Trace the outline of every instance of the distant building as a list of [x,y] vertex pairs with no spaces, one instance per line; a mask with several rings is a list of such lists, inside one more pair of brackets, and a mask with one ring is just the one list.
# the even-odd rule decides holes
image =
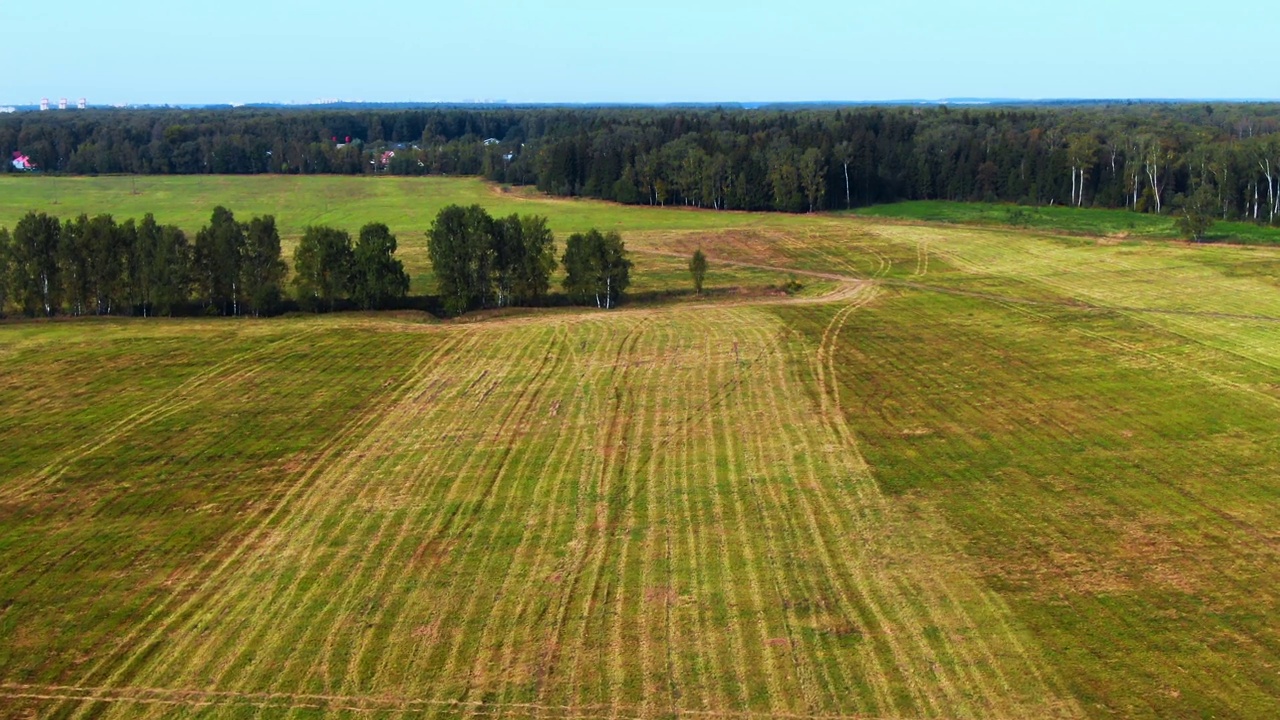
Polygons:
[[49,111],[49,102],[48,98],[42,98],[40,102],[40,111]]
[[483,141],[484,146],[498,145],[501,141],[496,138],[488,138]]
[[66,110],[68,106],[68,102],[67,98],[60,98],[58,108],[59,106],[59,110]]
[[14,113],[18,110],[15,107],[9,106],[7,107],[0,107],[0,114],[5,114]]
[[85,110],[87,107],[87,99],[82,97],[78,100],[77,107],[80,110]]

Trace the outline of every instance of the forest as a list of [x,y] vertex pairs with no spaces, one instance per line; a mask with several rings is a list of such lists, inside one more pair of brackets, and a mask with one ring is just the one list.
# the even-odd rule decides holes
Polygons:
[[0,150],[15,158],[3,171],[81,174],[308,174],[479,175],[500,183],[531,185],[555,195],[590,197],[630,204],[681,205],[722,210],[829,211],[904,200],[970,200],[1128,209],[1141,213],[1197,212],[1208,217],[1274,224],[1280,211],[1280,104],[1097,104],[989,107],[911,106],[787,109],[525,107],[392,109],[332,109],[101,110],[11,114],[0,118]]

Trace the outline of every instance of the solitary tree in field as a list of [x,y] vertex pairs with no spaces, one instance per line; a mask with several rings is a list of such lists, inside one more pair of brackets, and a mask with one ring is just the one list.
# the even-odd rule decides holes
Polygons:
[[695,292],[700,295],[702,291],[703,286],[708,267],[708,261],[701,249],[696,249],[690,259],[689,268],[693,281]]
[[312,309],[326,308],[333,311],[337,299],[342,297],[348,292],[353,271],[354,258],[350,235],[345,231],[323,226],[312,226],[306,228],[294,254],[294,283],[299,303]]
[[410,281],[401,261],[395,257],[397,239],[384,223],[371,223],[364,226],[360,231],[353,255],[352,297],[364,310],[388,308],[394,300],[404,297],[408,292]]

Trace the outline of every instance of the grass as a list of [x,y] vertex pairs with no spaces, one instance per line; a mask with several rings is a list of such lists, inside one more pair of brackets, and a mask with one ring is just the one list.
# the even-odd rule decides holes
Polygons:
[[[1178,238],[1179,234],[1172,215],[1139,214],[1126,210],[1083,208],[1060,206],[1020,206],[1011,204],[943,201],[912,201],[861,208],[854,213],[864,217],[901,219],[925,222],[1014,227],[1032,230],[1074,233],[1082,235],[1142,238]],[[1280,229],[1240,221],[1216,221],[1207,235],[1207,241],[1246,244],[1280,244]]]
[[12,227],[28,210],[42,211],[67,219],[83,214],[109,213],[121,219],[153,213],[160,223],[178,225],[193,238],[219,203],[243,218],[265,214],[275,214],[286,259],[308,225],[328,225],[349,231],[354,237],[366,222],[385,222],[399,238],[399,255],[412,279],[411,293],[434,292],[425,234],[440,209],[449,204],[482,204],[495,216],[515,213],[545,215],[561,243],[568,234],[595,228],[628,231],[702,228],[719,229],[729,225],[755,225],[765,218],[740,212],[719,216],[678,208],[654,209],[545,197],[517,189],[495,187],[473,178],[434,178],[307,176],[139,176],[65,177],[0,175],[0,226]]
[[[863,217],[716,214],[537,199],[460,179],[414,185],[424,207],[454,201],[547,213],[558,230],[625,222],[637,301],[614,313],[562,308],[477,315],[443,324],[412,313],[238,320],[20,322],[0,326],[0,648],[0,717],[540,717],[544,718],[797,717],[1271,717],[1280,707],[1280,583],[1280,298],[1276,249],[1059,235],[1043,230],[901,224]],[[228,191],[288,205],[293,179],[248,179]],[[690,295],[685,261],[700,246],[713,262],[705,296]],[[183,178],[158,184],[182,197],[161,210],[177,215],[193,201]],[[359,223],[363,200],[331,211]],[[776,289],[792,276],[805,286],[792,296]],[[423,242],[401,232],[410,254]]]
[[[1117,313],[1002,305],[972,298],[909,292],[848,316],[835,359],[850,418],[881,486],[906,503],[936,507],[965,541],[988,586],[998,590],[1021,626],[1031,628],[1073,696],[1096,714],[1128,717],[1265,716],[1274,711],[1280,687],[1271,668],[1280,637],[1273,622],[1276,551],[1272,535],[1279,522],[1280,432],[1275,425],[1276,394],[1246,386],[1229,389],[1186,370],[1187,354],[1199,355],[1215,372],[1248,374],[1251,384],[1266,383],[1270,374],[1255,365],[1205,355],[1193,342],[1151,328]],[[783,320],[816,340],[830,320],[831,308],[780,309]]]

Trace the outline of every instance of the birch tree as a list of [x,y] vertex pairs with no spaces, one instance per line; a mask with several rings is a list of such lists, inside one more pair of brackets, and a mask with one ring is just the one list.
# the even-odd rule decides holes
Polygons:
[[451,314],[460,314],[471,309],[485,306],[492,294],[494,251],[492,246],[494,234],[494,221],[482,207],[474,205],[465,208],[457,205],[450,205],[440,210],[428,233],[428,249],[442,302],[446,311]]
[[294,284],[299,302],[313,310],[323,309],[334,310],[338,300],[346,296],[349,291],[353,270],[353,250],[350,235],[345,231],[325,226],[308,226],[294,253]]
[[193,250],[193,262],[197,284],[208,306],[216,309],[220,314],[239,315],[242,290],[242,265],[246,240],[243,226],[235,220],[234,214],[225,207],[219,206],[212,213],[210,223],[200,230],[197,234]]
[[10,253],[14,300],[26,315],[42,314],[50,316],[60,309],[61,290],[57,258],[59,241],[62,229],[58,218],[34,211],[28,213],[17,223],[11,236]]
[[352,298],[363,308],[367,310],[388,308],[397,300],[404,297],[408,292],[410,281],[401,261],[394,256],[398,245],[396,236],[383,223],[369,223],[361,228],[353,253]]
[[851,188],[849,172],[849,167],[855,158],[856,148],[852,142],[846,141],[838,144],[835,149],[835,156],[837,160],[841,164],[843,171],[843,176],[846,193],[846,209],[851,209]]
[[573,301],[580,303],[594,302],[598,309],[611,309],[617,305],[629,284],[629,274],[633,264],[628,257],[623,240],[617,232],[602,233],[595,228],[585,233],[576,233],[568,237],[562,262],[567,273],[562,286]]
[[801,183],[808,203],[808,209],[810,213],[821,208],[825,198],[826,186],[825,178],[826,172],[826,166],[821,151],[816,148],[808,148],[801,157],[799,170]]
[[1085,182],[1088,175],[1092,172],[1100,146],[1095,136],[1091,134],[1080,134],[1071,137],[1068,143],[1068,156],[1071,172],[1071,204],[1077,208],[1083,205]]
[[1148,136],[1143,140],[1143,153],[1144,169],[1149,186],[1153,194],[1156,214],[1162,214],[1162,196],[1164,189],[1165,174],[1168,170],[1168,163],[1171,155],[1159,138]]
[[272,312],[282,297],[282,286],[287,268],[282,258],[281,243],[274,216],[253,217],[246,227],[243,260],[241,264],[241,281],[244,296],[248,301],[251,312],[255,317]]

